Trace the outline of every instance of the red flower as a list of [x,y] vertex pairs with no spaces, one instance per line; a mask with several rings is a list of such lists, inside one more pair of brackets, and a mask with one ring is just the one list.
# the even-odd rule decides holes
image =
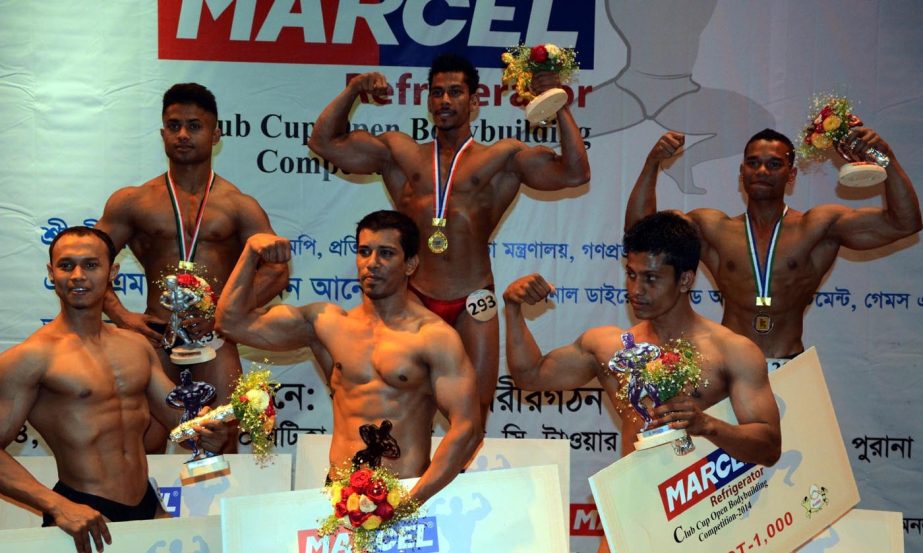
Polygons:
[[375,514],[382,518],[383,522],[389,520],[393,517],[394,513],[394,508],[386,500],[378,505],[374,513]]
[[191,287],[197,287],[199,283],[195,276],[191,274],[185,273],[177,275],[177,280],[178,284],[184,287],[190,288]]
[[376,479],[371,484],[366,492],[367,497],[368,497],[377,504],[386,500],[389,491],[385,483],[381,479]]
[[355,489],[350,486],[347,486],[341,489],[341,500],[345,502],[352,494],[357,493]]
[[246,395],[242,395],[240,396],[239,397],[239,401],[243,403],[247,403],[249,401]]
[[347,509],[345,500],[338,502],[335,506],[335,514],[337,518],[341,518],[347,514]]
[[360,511],[348,512],[349,519],[352,526],[357,528],[363,524],[373,513],[364,513]]
[[350,477],[349,483],[351,487],[355,488],[358,493],[365,494],[372,480],[373,472],[367,468],[361,468],[353,473]]
[[544,45],[539,44],[531,48],[530,56],[532,60],[538,63],[542,63],[548,60],[548,54],[547,50]]
[[826,105],[821,111],[819,116],[821,120],[825,119],[827,117],[832,114],[833,114],[833,109],[830,105]]
[[270,400],[264,412],[264,413],[267,417],[271,417],[275,415],[276,412],[274,407],[274,403],[272,397],[273,396],[270,396]]
[[675,352],[668,352],[670,351],[662,353],[661,360],[664,365],[668,367],[674,365],[680,361],[680,356]]

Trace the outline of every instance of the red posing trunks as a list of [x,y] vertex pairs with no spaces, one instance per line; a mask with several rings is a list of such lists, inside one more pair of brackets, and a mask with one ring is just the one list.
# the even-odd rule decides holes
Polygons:
[[[408,284],[409,290],[413,292],[429,310],[436,314],[451,326],[454,326],[459,316],[465,309],[468,296],[449,300],[443,300],[432,298],[427,296],[417,289],[412,284]],[[485,289],[493,291],[494,287],[492,284],[485,287]]]

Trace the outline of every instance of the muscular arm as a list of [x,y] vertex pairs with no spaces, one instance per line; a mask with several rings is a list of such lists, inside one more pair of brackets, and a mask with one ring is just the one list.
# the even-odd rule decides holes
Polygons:
[[729,396],[738,424],[731,424],[701,412],[688,398],[675,398],[654,410],[658,417],[654,422],[659,425],[670,422],[672,428],[685,428],[690,435],[703,436],[738,460],[769,466],[775,464],[781,453],[781,438],[778,408],[769,383],[765,360],[757,346],[744,338],[735,336],[723,355],[730,361],[729,374]]
[[831,236],[847,247],[859,250],[871,249],[883,246],[919,231],[923,226],[919,201],[910,178],[903,169],[889,146],[877,133],[867,128],[856,128],[851,133],[858,139],[857,150],[861,153],[872,146],[890,157],[890,163],[886,170],[887,177],[884,183],[885,208],[872,208],[850,209],[840,206],[820,206],[814,209],[827,209],[839,215],[830,229]]
[[584,347],[586,333],[570,345],[555,349],[546,355],[543,355],[528,327],[522,312],[522,303],[534,304],[544,299],[553,289],[540,275],[534,274],[519,279],[511,284],[504,293],[504,312],[506,332],[506,351],[508,368],[518,387],[529,390],[551,390],[572,389],[582,386],[596,375],[596,360],[592,353]]
[[[566,106],[557,112],[557,122],[562,154],[556,155],[552,149],[545,147],[526,148],[515,154],[513,160],[515,169],[521,176],[523,181],[527,186],[540,190],[555,190],[582,185],[590,181],[591,173],[586,148],[578,127],[568,107]],[[547,73],[537,74],[533,81],[536,95],[558,84],[557,75]]]
[[684,143],[686,137],[679,132],[668,131],[655,144],[647,157],[637,180],[632,190],[626,207],[625,226],[626,230],[644,217],[657,212],[656,185],[661,163],[673,156]]
[[111,538],[102,515],[90,507],[72,502],[43,485],[6,451],[6,447],[13,441],[35,404],[45,366],[43,348],[25,344],[15,347],[0,355],[0,493],[53,517],[56,525],[74,538],[77,552],[92,553],[90,538],[94,541],[97,550],[103,550],[103,540],[111,545]]
[[318,117],[308,145],[311,150],[341,168],[349,172],[367,174],[381,171],[391,158],[390,150],[384,142],[370,133],[359,130],[350,132],[348,128],[348,116],[357,97],[364,92],[382,93],[387,91],[388,84],[384,76],[379,73],[367,73],[353,78],[346,87],[323,111]]
[[427,357],[430,367],[430,378],[438,408],[447,417],[449,428],[439,446],[434,453],[431,463],[411,491],[411,496],[423,503],[452,481],[471,458],[482,440],[481,422],[476,387],[476,374],[466,354],[460,338],[456,332],[446,325],[426,329],[428,347]]
[[[253,286],[257,304],[263,306],[285,289],[289,282],[289,267],[287,262],[263,262],[258,268],[254,278]],[[274,234],[273,230],[267,215],[260,205],[252,197],[244,195],[238,206],[239,225],[240,231],[239,235],[241,242],[245,243],[251,236],[261,233]]]
[[216,325],[220,332],[236,342],[264,349],[281,351],[294,349],[311,344],[314,338],[313,325],[314,314],[320,310],[319,303],[299,308],[283,304],[267,308],[261,307],[254,288],[255,275],[261,259],[272,262],[280,262],[291,255],[288,240],[272,235],[258,234],[251,237],[245,245],[240,257],[225,286],[218,303],[216,315]]

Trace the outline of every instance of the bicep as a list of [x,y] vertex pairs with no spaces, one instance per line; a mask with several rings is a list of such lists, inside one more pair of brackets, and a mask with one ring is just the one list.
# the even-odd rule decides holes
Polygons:
[[765,423],[778,427],[779,415],[778,408],[769,382],[765,359],[760,355],[741,356],[742,360],[735,369],[729,392],[733,409],[739,424],[754,423]]
[[459,337],[446,332],[446,336],[430,341],[431,344],[439,344],[439,348],[433,348],[429,354],[430,376],[435,400],[439,408],[451,422],[453,418],[470,418],[478,416],[477,383],[475,370],[466,353]]
[[596,367],[597,363],[595,357],[581,345],[583,337],[571,344],[557,348],[544,355],[539,361],[537,366],[527,374],[513,375],[517,385],[524,389],[537,391],[566,390],[577,388],[584,385],[596,376]]
[[382,171],[391,160],[391,152],[388,139],[384,135],[376,136],[366,131],[356,130],[348,133],[331,141],[329,147],[323,148],[316,148],[315,151],[325,159],[332,162],[340,168],[353,173],[369,174]]
[[880,208],[871,208],[850,209],[842,206],[835,206],[840,208],[838,213],[831,214],[836,218],[830,227],[830,235],[842,245],[851,249],[864,250],[880,247],[891,243],[905,236],[906,233],[895,227],[887,216],[887,212]]
[[247,314],[243,323],[237,327],[232,338],[239,342],[258,348],[275,351],[286,351],[309,345],[313,337],[313,325],[310,321],[309,315],[315,308],[311,306],[296,307],[285,304],[279,304],[266,308],[256,309]]
[[21,346],[17,346],[3,354],[0,358],[0,448],[4,448],[11,443],[24,424],[37,398],[40,382],[38,375],[42,372],[29,364],[27,355],[22,352]]
[[552,149],[542,146],[530,147],[525,147],[516,152],[512,157],[512,170],[520,176],[522,182],[531,188],[538,190],[549,191],[559,190],[567,185],[564,179],[564,169],[559,162],[560,158]]
[[122,190],[115,193],[111,196],[107,202],[101,217],[96,223],[95,228],[108,234],[116,248],[116,251],[119,251],[126,245],[132,234],[132,227],[130,209],[129,211],[130,198],[127,197],[128,191]]

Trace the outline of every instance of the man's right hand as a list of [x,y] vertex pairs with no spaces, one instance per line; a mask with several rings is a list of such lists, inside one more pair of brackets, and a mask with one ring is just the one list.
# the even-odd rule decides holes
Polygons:
[[257,254],[264,262],[271,263],[287,263],[291,258],[291,250],[290,241],[286,238],[267,233],[260,233],[250,237],[247,242],[247,246],[252,252]]
[[354,88],[355,92],[360,93],[371,93],[377,95],[382,95],[389,94],[393,92],[384,75],[378,72],[369,72],[355,76],[349,83],[349,86]]
[[685,134],[674,131],[668,131],[657,141],[650,152],[647,157],[647,162],[654,162],[658,164],[674,156],[679,149],[685,144]]
[[64,500],[50,513],[53,518],[56,526],[73,537],[75,544],[78,553],[93,553],[89,538],[91,536],[97,552],[102,552],[104,548],[103,540],[111,546],[112,540],[105,519],[99,512],[85,505],[72,502],[68,500]]
[[162,339],[162,335],[148,326],[148,323],[152,323],[163,324],[150,314],[133,312],[125,310],[118,318],[111,317],[118,327],[133,331],[142,335],[150,341],[155,348],[161,347]]
[[519,304],[526,303],[533,305],[546,299],[548,295],[555,291],[554,286],[549,283],[538,273],[534,273],[520,278],[510,284],[504,292],[503,296],[505,303]]

